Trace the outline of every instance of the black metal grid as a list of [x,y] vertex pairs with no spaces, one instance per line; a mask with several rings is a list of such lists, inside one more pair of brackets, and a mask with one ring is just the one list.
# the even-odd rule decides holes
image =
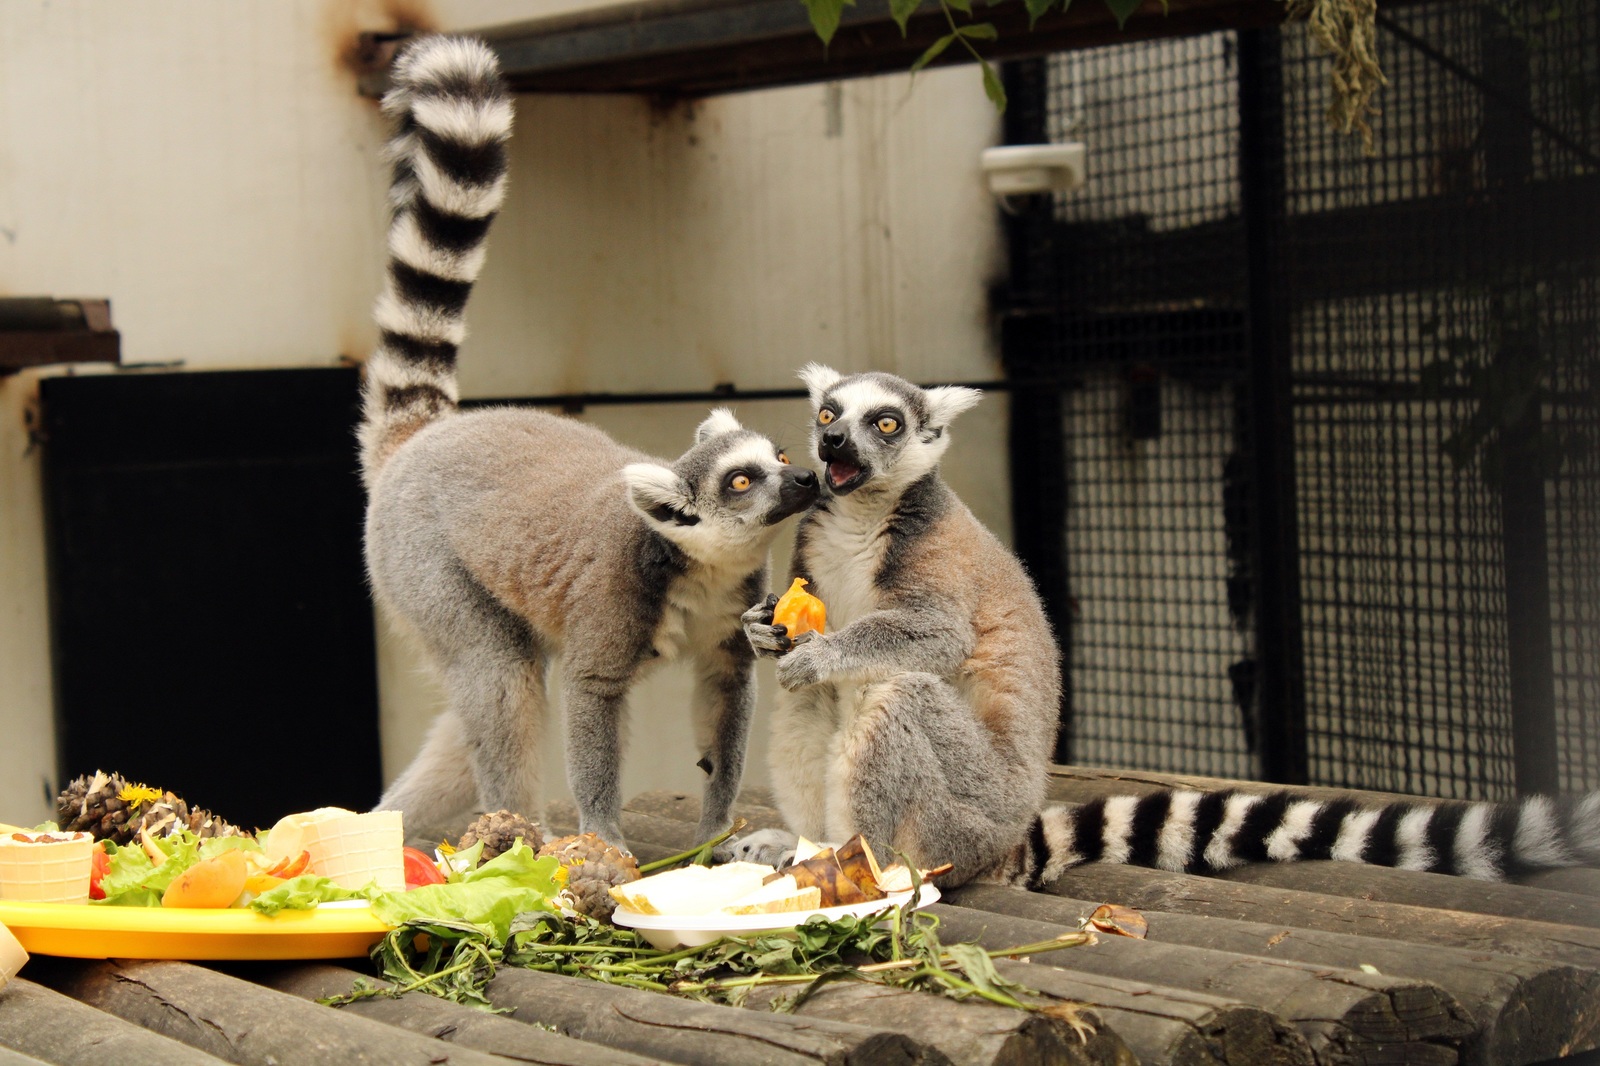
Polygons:
[[[1091,184],[1080,193],[1060,198],[1055,214],[1062,272],[1060,342],[1072,383],[1063,398],[1068,504],[1065,533],[1072,604],[1069,666],[1073,696],[1072,758],[1084,762],[1147,766],[1158,752],[1164,768],[1250,776],[1255,770],[1250,728],[1248,619],[1229,614],[1230,534],[1219,478],[1238,446],[1237,414],[1245,388],[1242,233],[1239,221],[1237,88],[1234,36],[1227,34],[1068,54],[1052,60],[1052,139],[1082,138],[1094,146]],[[1174,246],[1172,234],[1197,236]]]
[[[1013,108],[1043,102],[1036,130],[1013,118],[1011,132],[1091,144],[1091,185],[1011,220],[1014,284],[1004,298],[1008,370],[1060,380],[1060,509],[1034,508],[1034,522],[1054,522],[1055,544],[1019,519],[1019,547],[1044,580],[1069,657],[1061,759],[1479,798],[1600,786],[1600,118],[1600,5],[1477,2],[1384,5],[1378,57],[1389,77],[1372,156],[1324,123],[1328,61],[1295,29],[1127,45],[1055,57],[1034,78],[1014,77]],[[1048,433],[1013,441],[1018,463],[1047,454]],[[1460,434],[1484,419],[1494,430],[1466,444]]]

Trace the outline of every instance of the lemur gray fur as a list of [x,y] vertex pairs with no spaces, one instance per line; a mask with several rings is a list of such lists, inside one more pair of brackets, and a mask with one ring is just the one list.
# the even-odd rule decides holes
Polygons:
[[676,461],[655,460],[571,419],[520,408],[457,411],[455,365],[467,295],[481,268],[487,229],[503,198],[512,110],[492,52],[478,41],[431,36],[400,53],[383,107],[396,122],[388,274],[375,311],[381,341],[366,370],[362,468],[369,491],[365,554],[375,598],[418,636],[442,680],[449,701],[414,760],[384,793],[377,806],[402,811],[413,835],[453,828],[473,809],[539,813],[546,667],[560,655],[567,726],[566,765],[582,828],[621,846],[619,783],[621,735],[627,691],[654,661],[685,656],[695,671],[693,723],[706,774],[701,830],[707,839],[725,829],[741,776],[753,696],[753,657],[739,615],[767,585],[767,553],[780,521],[809,507],[818,493],[817,478],[721,408],[699,425],[692,447]]
[[[1330,858],[1497,879],[1518,868],[1600,863],[1600,793],[1564,800],[1529,798],[1518,804],[1394,805],[1367,810],[1350,801],[1319,802],[1290,796],[1177,790],[1099,800],[1080,806],[1043,806],[1061,692],[1058,648],[1034,588],[1019,562],[965,508],[938,475],[952,420],[979,400],[977,391],[958,387],[924,389],[886,373],[841,374],[813,363],[801,372],[813,406],[812,448],[824,468],[825,497],[800,521],[791,569],[827,605],[829,632],[793,640],[772,620],[773,594],[745,613],[745,633],[759,654],[777,656],[778,693],[769,748],[774,789],[789,828],[814,840],[839,842],[860,831],[879,852],[899,851],[925,867],[954,863],[944,885],[980,879],[1037,887],[1075,864],[1099,860],[1205,873],[1251,861]],[[769,829],[737,840],[726,852],[733,857],[781,864],[793,848],[793,834]]]

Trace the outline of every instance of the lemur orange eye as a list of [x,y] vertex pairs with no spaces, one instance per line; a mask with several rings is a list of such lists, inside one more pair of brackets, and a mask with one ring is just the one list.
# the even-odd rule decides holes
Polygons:
[[879,431],[886,435],[895,433],[898,429],[900,425],[897,419],[889,416],[884,416],[879,418],[876,424]]
[[780,463],[784,465],[789,465],[790,461],[785,452],[779,451],[777,454],[777,458]]
[[827,425],[834,421],[835,417],[834,412],[825,408],[819,411],[817,417],[818,424]]
[[752,481],[747,475],[740,473],[733,476],[729,481],[729,487],[736,492],[745,492],[751,487]]

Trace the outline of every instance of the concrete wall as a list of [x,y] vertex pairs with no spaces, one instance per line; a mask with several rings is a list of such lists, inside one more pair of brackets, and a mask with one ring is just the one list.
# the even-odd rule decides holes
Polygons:
[[[976,157],[997,136],[997,122],[971,69],[727,96],[663,112],[636,98],[523,97],[519,100],[511,198],[491,239],[489,266],[469,313],[472,335],[461,355],[464,396],[514,396],[574,390],[684,390],[730,381],[745,389],[793,385],[793,369],[814,358],[844,369],[883,368],[928,381],[987,378],[997,374],[983,295],[1000,262],[994,208],[981,186]],[[323,365],[370,349],[369,308],[382,268],[384,126],[340,60],[357,30],[410,21],[464,29],[554,12],[558,5],[476,0],[413,10],[295,0],[96,3],[13,0],[0,29],[0,293],[111,297],[126,363],[180,363],[188,370]],[[23,423],[41,372],[0,378],[0,731],[0,818],[24,823],[46,817],[54,763],[38,457]],[[668,668],[637,694],[627,789],[697,786],[683,712],[688,679]],[[439,699],[413,649],[380,622],[384,772],[392,777],[410,757]],[[964,416],[947,469],[956,488],[1001,535],[1007,535],[1003,396]],[[630,443],[669,456],[683,450],[704,406],[597,408],[585,415]],[[809,417],[799,401],[739,405],[739,417],[800,449]],[[763,778],[764,725],[758,725],[751,779]],[[559,751],[547,776],[560,792]]]

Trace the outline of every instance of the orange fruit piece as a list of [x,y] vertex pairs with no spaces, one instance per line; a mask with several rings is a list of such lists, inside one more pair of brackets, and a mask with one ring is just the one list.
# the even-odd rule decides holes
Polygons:
[[805,590],[806,579],[797,577],[775,605],[773,615],[773,625],[785,625],[790,639],[807,632],[824,633],[826,608],[821,600]]
[[247,863],[243,851],[231,849],[211,858],[200,861],[183,872],[169,885],[162,898],[163,907],[206,908],[227,908],[243,891],[248,875]]

